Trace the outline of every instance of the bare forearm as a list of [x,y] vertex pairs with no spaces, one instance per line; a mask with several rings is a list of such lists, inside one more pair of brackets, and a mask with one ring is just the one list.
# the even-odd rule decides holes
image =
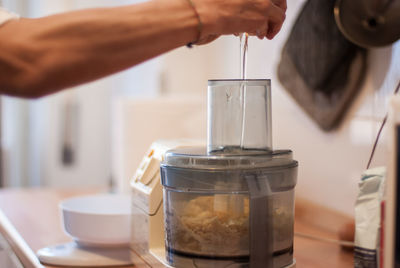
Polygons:
[[73,12],[37,19],[25,19],[11,22],[0,28],[0,39],[8,42],[0,42],[0,90],[7,94],[21,96],[41,96],[68,87],[93,80],[122,70],[165,52],[197,39],[197,18],[186,1],[182,0],[171,0],[169,1],[153,1],[139,5],[105,9],[96,9]]
[[[286,0],[193,0],[196,4],[195,8],[191,7],[188,0],[153,0],[147,3],[115,8],[86,10],[56,15],[38,19],[24,19],[10,22],[0,28],[0,93],[26,97],[35,97],[45,95],[69,87],[96,79],[122,70],[192,41],[196,40],[200,44],[206,43],[223,34],[246,32],[262,38],[266,37],[270,39],[278,32],[285,18]],[[196,13],[200,16],[203,26],[200,35],[197,27],[199,23]]]

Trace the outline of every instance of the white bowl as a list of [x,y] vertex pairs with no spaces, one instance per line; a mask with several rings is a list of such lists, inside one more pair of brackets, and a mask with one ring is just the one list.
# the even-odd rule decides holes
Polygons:
[[101,195],[94,195],[67,199],[60,203],[64,227],[65,232],[81,245],[92,246],[128,246],[130,241],[131,201],[129,195],[123,195],[103,194]]

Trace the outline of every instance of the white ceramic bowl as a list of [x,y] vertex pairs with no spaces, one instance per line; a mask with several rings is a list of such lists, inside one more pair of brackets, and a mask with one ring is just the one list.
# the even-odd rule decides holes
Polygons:
[[65,232],[81,245],[92,246],[128,246],[130,241],[131,201],[130,196],[124,195],[103,194],[101,195],[95,195],[71,198],[67,199],[60,203],[64,227]]

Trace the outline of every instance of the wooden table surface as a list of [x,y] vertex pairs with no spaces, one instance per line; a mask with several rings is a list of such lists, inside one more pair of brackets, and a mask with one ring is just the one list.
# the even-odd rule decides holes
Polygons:
[[[74,196],[97,192],[100,190],[83,190],[47,189],[40,188],[36,189],[10,189],[0,190],[0,208],[11,223],[33,252],[46,246],[72,241],[69,237],[64,234],[61,225],[60,213],[58,207],[58,203],[63,199]],[[315,204],[301,200],[296,200],[296,209],[295,232],[300,235],[295,235],[294,244],[294,253],[297,264],[297,268],[317,268],[321,267],[328,268],[339,268],[353,267],[353,252],[342,250],[338,244],[336,243],[308,238],[301,234],[317,237],[323,240],[330,239],[337,239],[337,232],[338,228],[351,219],[341,214],[315,205]]]

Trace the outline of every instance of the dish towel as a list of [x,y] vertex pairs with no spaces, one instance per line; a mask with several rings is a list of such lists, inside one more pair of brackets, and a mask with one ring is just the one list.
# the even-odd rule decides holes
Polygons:
[[324,130],[329,131],[338,126],[345,113],[361,86],[367,67],[367,54],[365,50],[349,42],[341,33],[336,25],[333,12],[335,0],[309,0],[304,6],[282,51],[281,61],[278,67],[278,78],[284,87],[312,119]]

